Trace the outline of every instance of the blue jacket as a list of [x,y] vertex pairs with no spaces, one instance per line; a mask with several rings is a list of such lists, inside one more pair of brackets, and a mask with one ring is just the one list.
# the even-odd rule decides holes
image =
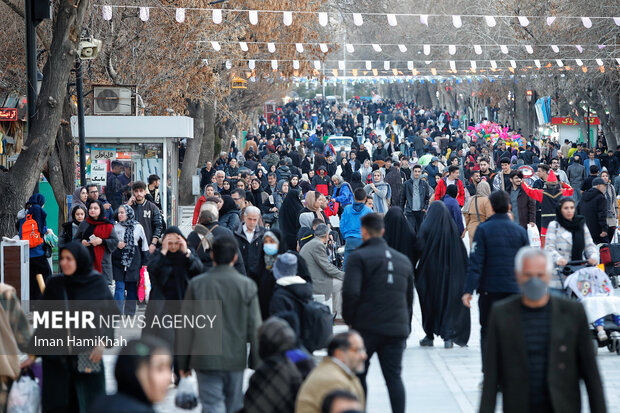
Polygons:
[[354,203],[345,207],[340,220],[340,230],[344,239],[349,238],[356,238],[361,239],[361,218],[373,211],[363,203],[355,202]]
[[507,213],[493,215],[478,227],[475,233],[469,259],[465,289],[465,293],[473,293],[473,290],[491,292],[520,293],[517,283],[514,268],[514,259],[519,249],[525,246],[529,246],[529,240],[526,232],[523,228],[512,221]]
[[463,233],[464,229],[463,216],[459,205],[457,200],[448,195],[444,195],[443,201],[451,215],[457,226],[459,236]]
[[[354,202],[354,198],[349,183],[344,182],[338,187],[334,187],[333,192],[332,200],[340,203],[340,207],[346,207]],[[335,194],[338,193],[338,195]]]

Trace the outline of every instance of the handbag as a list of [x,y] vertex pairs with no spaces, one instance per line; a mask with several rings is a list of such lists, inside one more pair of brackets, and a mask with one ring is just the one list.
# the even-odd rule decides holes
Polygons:
[[[95,362],[90,359],[90,355],[91,351],[82,352],[77,355],[77,365],[76,367],[78,372],[87,374],[100,372],[102,367],[102,360]],[[68,299],[66,289],[63,289],[65,311],[69,312]],[[67,331],[68,336],[71,336],[71,329],[69,327]]]

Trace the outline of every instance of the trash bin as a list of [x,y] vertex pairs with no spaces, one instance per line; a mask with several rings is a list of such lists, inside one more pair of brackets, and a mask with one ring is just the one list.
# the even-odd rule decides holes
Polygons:
[[0,244],[0,282],[10,285],[15,288],[17,295],[20,300],[23,311],[27,313],[30,311],[29,304],[29,290],[30,286],[29,273],[29,241],[15,240],[4,237]]

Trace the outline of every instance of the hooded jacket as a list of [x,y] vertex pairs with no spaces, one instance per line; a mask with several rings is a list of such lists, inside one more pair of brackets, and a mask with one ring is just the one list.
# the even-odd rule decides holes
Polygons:
[[349,238],[356,238],[361,239],[361,218],[373,211],[363,203],[359,202],[354,202],[353,204],[346,206],[340,220],[340,230],[344,239]]
[[579,214],[584,216],[590,233],[595,244],[607,242],[605,238],[601,237],[600,234],[608,231],[607,220],[607,203],[604,195],[598,189],[593,187],[584,192],[578,207]]

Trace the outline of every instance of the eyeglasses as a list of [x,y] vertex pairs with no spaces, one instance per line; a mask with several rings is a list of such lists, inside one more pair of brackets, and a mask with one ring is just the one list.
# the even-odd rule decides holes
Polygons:
[[237,201],[241,199],[237,197],[238,198],[232,197],[233,201]]
[[94,193],[98,193],[98,190],[94,190],[96,191],[89,191],[89,193],[93,194]]

